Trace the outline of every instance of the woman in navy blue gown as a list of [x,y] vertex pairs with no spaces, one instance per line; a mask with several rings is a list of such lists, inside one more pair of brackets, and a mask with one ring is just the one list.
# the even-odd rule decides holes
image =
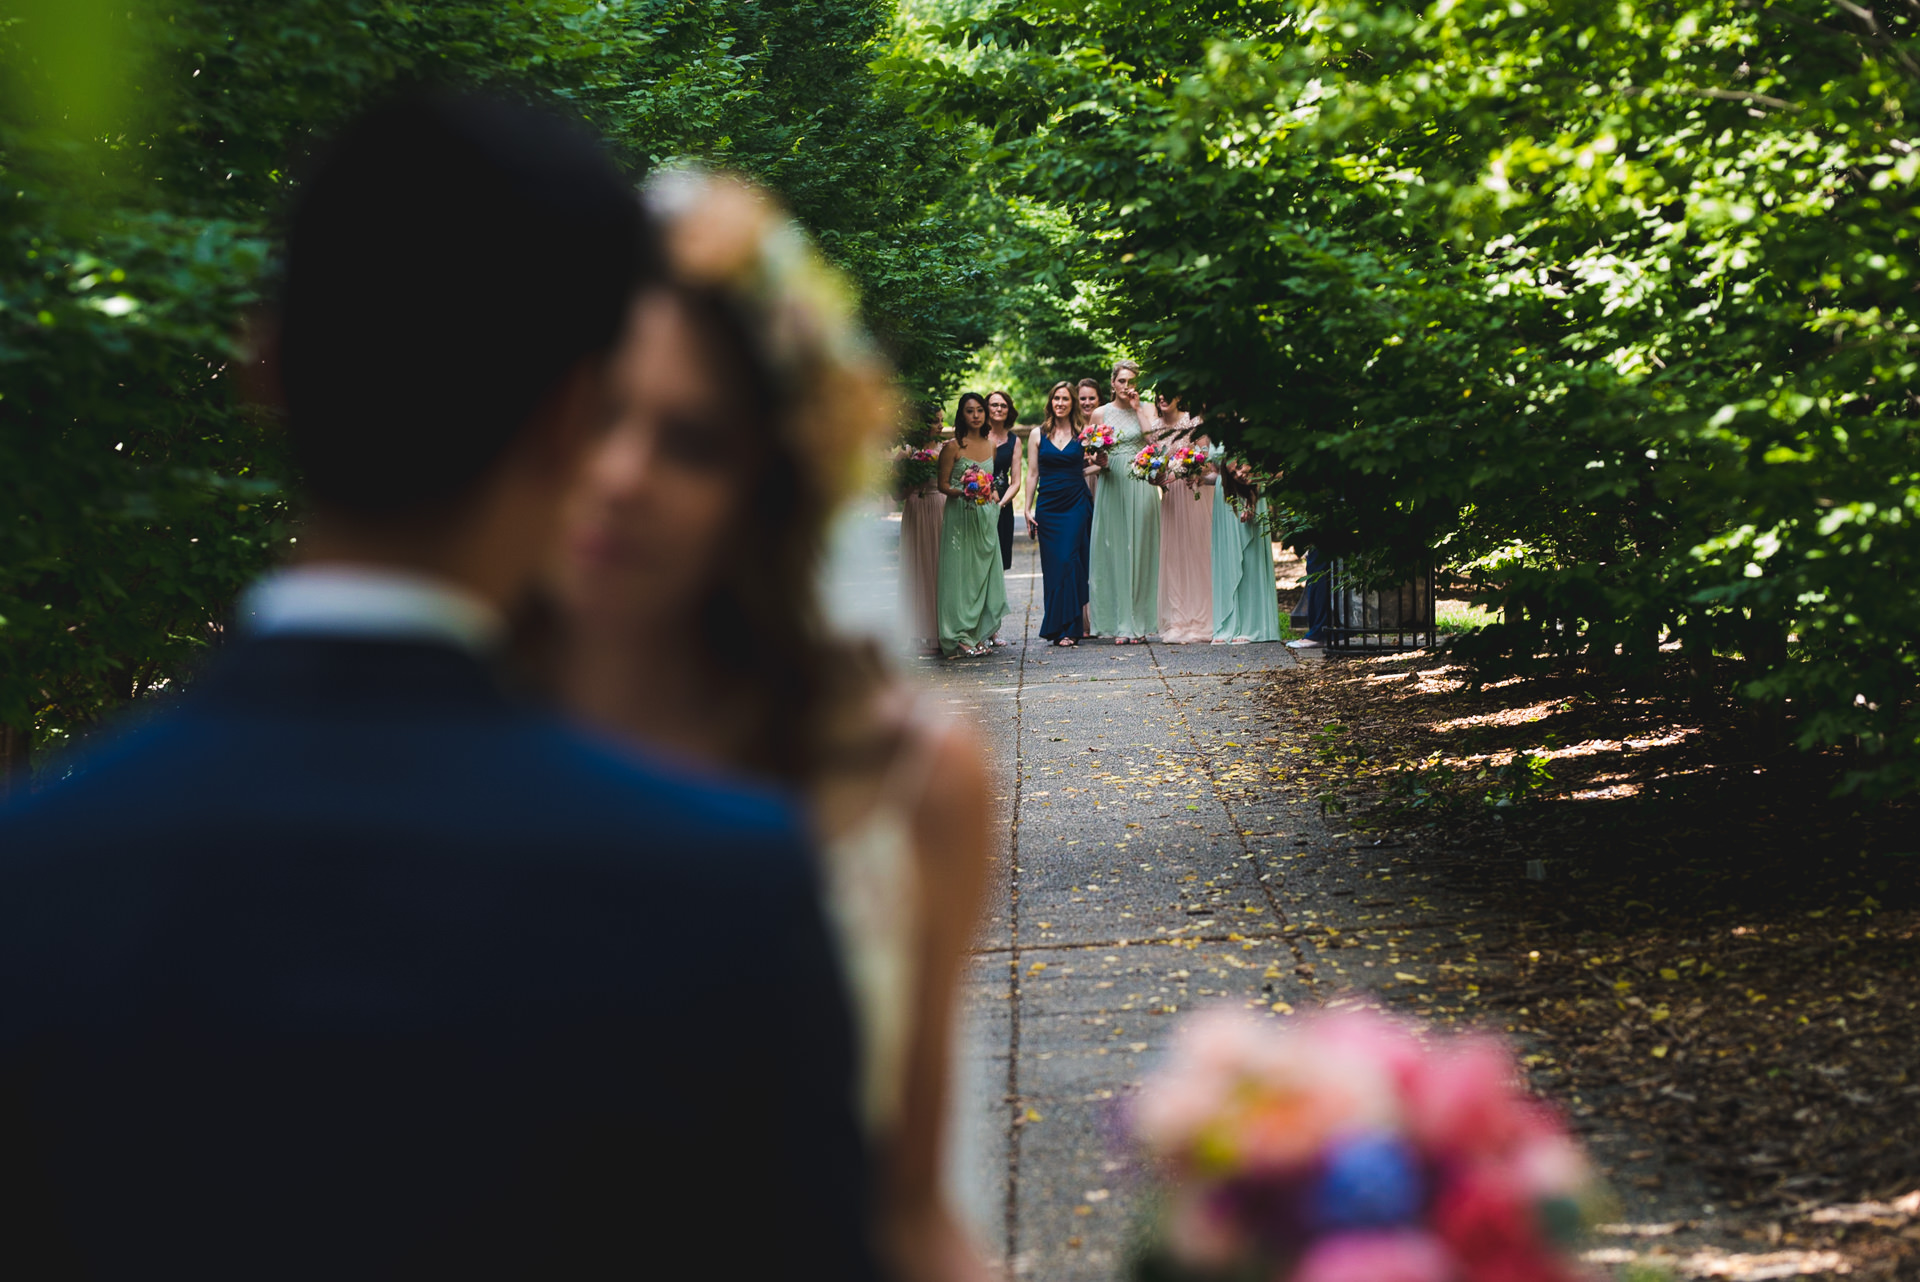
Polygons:
[[1089,555],[1093,502],[1086,479],[1089,465],[1078,435],[1085,418],[1076,408],[1074,384],[1062,380],[1050,389],[1043,423],[1029,434],[1029,473],[1038,479],[1027,520],[1037,530],[1043,573],[1045,611],[1039,634],[1058,646],[1074,646],[1085,631],[1085,613],[1089,598]]

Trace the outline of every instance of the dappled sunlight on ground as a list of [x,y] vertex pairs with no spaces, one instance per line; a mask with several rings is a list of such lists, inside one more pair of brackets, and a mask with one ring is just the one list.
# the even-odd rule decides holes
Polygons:
[[[1438,732],[1454,731],[1484,726],[1504,726],[1519,725],[1542,720],[1560,708],[1557,702],[1550,701],[1514,708],[1505,708],[1478,714],[1457,717],[1432,723],[1430,728]],[[1375,679],[1388,679],[1393,674],[1382,674]]]
[[[1270,683],[1266,700],[1295,736],[1288,773],[1354,829],[1354,851],[1377,850],[1358,916],[1335,938],[1303,903],[1298,921],[1323,981],[1375,975],[1390,999],[1439,1019],[1489,1020],[1523,1042],[1532,1086],[1570,1111],[1628,1206],[1614,1240],[1594,1242],[1590,1262],[1690,1277],[1753,1279],[1829,1274],[1920,1277],[1920,1162],[1920,897],[1915,884],[1920,816],[1911,802],[1877,807],[1830,795],[1845,761],[1769,745],[1747,712],[1731,702],[1707,707],[1671,695],[1681,681],[1634,686],[1576,674],[1504,681],[1477,689],[1441,655],[1415,654],[1309,664]],[[1428,912],[1411,887],[1446,887]],[[1393,929],[1399,921],[1430,923],[1430,937]],[[1402,904],[1370,923],[1364,909]]]

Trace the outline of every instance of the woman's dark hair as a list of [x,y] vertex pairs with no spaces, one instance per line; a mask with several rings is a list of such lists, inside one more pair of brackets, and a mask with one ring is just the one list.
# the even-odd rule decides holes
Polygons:
[[720,387],[727,389],[728,411],[741,426],[735,509],[714,562],[720,569],[699,609],[702,650],[715,669],[726,674],[755,724],[742,740],[746,767],[782,780],[802,782],[820,768],[822,714],[836,700],[878,682],[883,670],[878,656],[828,638],[821,624],[815,569],[824,554],[829,498],[816,487],[793,482],[809,465],[796,454],[797,437],[785,420],[797,398],[768,365],[747,322],[726,292],[678,283],[672,288]]
[[987,409],[985,397],[976,392],[965,392],[958,398],[953,426],[955,444],[963,443],[968,433],[964,413],[965,408],[970,401],[980,404],[983,417],[982,430],[984,434]]
[[1076,395],[1079,388],[1084,387],[1093,389],[1097,394],[1104,395],[1104,389],[1094,378],[1080,378],[1074,385]]
[[988,394],[989,423],[991,422],[990,411],[990,402],[992,397],[999,396],[1006,402],[1008,410],[1007,427],[1010,429],[1018,424],[1018,411],[1011,394],[1003,390],[996,389]]

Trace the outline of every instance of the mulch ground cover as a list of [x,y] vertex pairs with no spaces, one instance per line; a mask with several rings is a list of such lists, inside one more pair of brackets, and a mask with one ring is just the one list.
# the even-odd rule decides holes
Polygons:
[[[1396,846],[1397,860],[1441,877],[1481,920],[1464,924],[1480,942],[1446,965],[1466,981],[1483,1019],[1510,1029],[1539,1053],[1528,1057],[1536,1088],[1564,1103],[1584,1131],[1612,1129],[1659,1137],[1659,1160],[1686,1164],[1688,1178],[1761,1247],[1836,1251],[1857,1274],[1920,1278],[1920,806],[1834,796],[1840,756],[1767,748],[1749,713],[1726,701],[1699,708],[1679,680],[1628,687],[1592,674],[1518,679],[1476,689],[1442,653],[1310,663],[1278,674],[1264,692],[1271,715],[1313,746],[1291,769],[1366,837]],[[1667,1177],[1645,1161],[1614,1175],[1650,1189]]]

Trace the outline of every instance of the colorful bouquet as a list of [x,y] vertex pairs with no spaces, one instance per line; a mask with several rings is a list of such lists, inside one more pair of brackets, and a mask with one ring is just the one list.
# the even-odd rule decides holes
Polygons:
[[990,469],[984,469],[976,463],[968,461],[953,485],[964,498],[977,506],[984,506],[998,501],[999,495],[995,477]]
[[[1166,480],[1199,480],[1210,457],[1208,450],[1195,444],[1189,443],[1172,447],[1168,454],[1165,473]],[[1193,495],[1196,500],[1200,497],[1200,489],[1196,484]]]
[[1258,1278],[1281,1282],[1573,1282],[1583,1276],[1568,1250],[1575,1231],[1596,1208],[1588,1162],[1558,1120],[1517,1086],[1518,1069],[1503,1043],[1470,1036],[1430,1050],[1400,1023],[1368,1014],[1327,1015],[1280,1027],[1234,1010],[1203,1014],[1184,1028],[1168,1066],[1145,1086],[1133,1114],[1133,1134],[1169,1178],[1169,1195],[1154,1238],[1135,1268],[1138,1279]]
[[894,467],[896,492],[902,496],[915,492],[933,481],[937,474],[937,463],[941,446],[936,443],[918,446],[901,445],[895,448],[891,455]]
[[1169,456],[1166,446],[1159,444],[1148,444],[1136,454],[1129,465],[1129,473],[1138,479],[1150,482],[1166,480]]
[[1084,450],[1088,453],[1109,451],[1118,439],[1115,430],[1107,424],[1096,422],[1087,425],[1080,430],[1079,438]]

